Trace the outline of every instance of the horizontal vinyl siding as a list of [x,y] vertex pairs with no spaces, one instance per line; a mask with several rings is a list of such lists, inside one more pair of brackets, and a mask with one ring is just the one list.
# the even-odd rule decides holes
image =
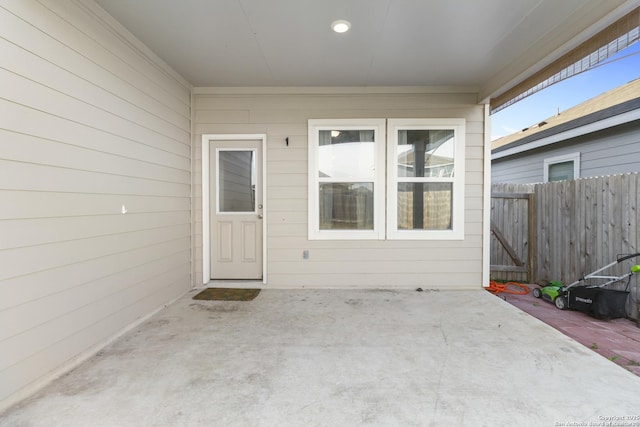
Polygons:
[[634,172],[640,172],[640,121],[635,121],[626,124],[557,143],[546,147],[501,159],[492,162],[492,183],[534,183],[543,181],[543,168],[545,159],[579,152],[581,157],[580,178]]
[[607,130],[588,135],[579,141],[580,145],[574,145],[573,152],[581,151],[581,177],[597,176],[635,172],[640,172],[640,121],[635,121],[630,123]]
[[543,160],[533,160],[527,157],[520,157],[518,158],[501,159],[493,161],[491,165],[491,171],[492,183],[534,183],[543,181]]
[[[0,6],[0,296],[0,410],[37,386],[39,381],[186,291],[191,285],[191,207],[190,86],[91,1],[6,0]],[[124,204],[127,214],[120,213]]]
[[[326,94],[259,94],[199,94],[194,96],[194,126],[193,149],[195,165],[201,163],[201,135],[209,133],[267,133],[267,251],[268,287],[365,288],[468,288],[481,286],[482,252],[482,202],[484,118],[483,107],[476,104],[476,94],[337,94],[328,90]],[[307,120],[327,118],[466,118],[465,241],[310,241],[307,237],[308,154],[307,145]],[[200,189],[201,175],[199,165],[194,166],[195,195],[194,206],[196,222],[195,247],[196,279],[202,275],[202,234]],[[301,253],[309,249],[309,260],[304,260]]]

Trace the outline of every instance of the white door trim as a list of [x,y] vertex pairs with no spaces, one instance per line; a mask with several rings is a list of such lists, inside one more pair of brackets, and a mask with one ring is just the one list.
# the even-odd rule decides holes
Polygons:
[[221,140],[232,140],[236,141],[253,140],[260,140],[262,143],[262,174],[261,178],[262,182],[263,224],[262,230],[263,272],[262,284],[267,284],[267,254],[266,250],[267,246],[267,221],[268,209],[267,205],[266,166],[266,134],[202,134],[202,179],[201,183],[202,189],[202,232],[203,264],[203,284],[205,285],[211,281],[211,268],[210,253],[211,249],[210,234],[210,166],[209,162],[210,146],[210,141]]

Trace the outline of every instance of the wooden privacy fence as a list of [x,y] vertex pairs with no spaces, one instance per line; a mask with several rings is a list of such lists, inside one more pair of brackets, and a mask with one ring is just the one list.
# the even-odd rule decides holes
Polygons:
[[[497,196],[516,193],[531,193],[532,213],[521,199],[492,197],[491,220],[522,261],[531,250],[530,262],[526,264],[530,281],[541,284],[551,280],[558,280],[569,283],[615,260],[620,255],[640,252],[640,235],[637,227],[640,220],[638,205],[640,198],[640,175],[635,173],[539,184],[492,184],[492,193]],[[491,256],[492,278],[508,280],[526,280],[526,274],[492,267],[505,264],[515,266],[513,260],[506,255],[496,235],[492,232]],[[636,263],[640,264],[640,259],[636,258],[617,265],[603,273],[619,276],[629,271],[630,266]],[[631,286],[633,300],[637,301],[638,288],[636,275]],[[635,306],[631,314],[637,318],[638,312]],[[617,289],[624,288],[625,284],[618,284]]]
[[[537,265],[534,276],[539,281],[554,279],[569,282],[615,260],[618,255],[638,252],[639,236],[637,226],[639,219],[638,207],[640,183],[640,176],[638,173],[581,179],[536,185],[534,196],[537,205],[535,232],[537,244],[535,254]],[[632,262],[640,262],[637,258],[612,269],[613,274],[620,275],[627,271]]]

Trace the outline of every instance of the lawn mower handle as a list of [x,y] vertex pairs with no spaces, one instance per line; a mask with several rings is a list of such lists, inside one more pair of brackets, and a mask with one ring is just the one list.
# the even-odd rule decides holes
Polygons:
[[634,253],[636,254],[627,255],[617,258],[617,263],[619,263],[628,259],[633,258],[637,256],[640,256],[640,253]]
[[614,261],[589,274],[584,275],[574,282],[564,287],[564,289],[568,289],[573,287],[577,285],[587,279],[596,278],[613,278],[611,277],[597,277],[596,274],[601,272],[615,265],[624,261],[635,257],[640,256],[640,252],[628,255],[620,256]]

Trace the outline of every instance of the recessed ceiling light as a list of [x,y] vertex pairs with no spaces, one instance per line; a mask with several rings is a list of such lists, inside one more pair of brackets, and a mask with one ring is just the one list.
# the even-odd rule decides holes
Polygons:
[[342,33],[346,32],[350,29],[351,25],[352,24],[348,21],[344,20],[337,20],[333,22],[332,21],[331,27],[334,31],[338,33]]

